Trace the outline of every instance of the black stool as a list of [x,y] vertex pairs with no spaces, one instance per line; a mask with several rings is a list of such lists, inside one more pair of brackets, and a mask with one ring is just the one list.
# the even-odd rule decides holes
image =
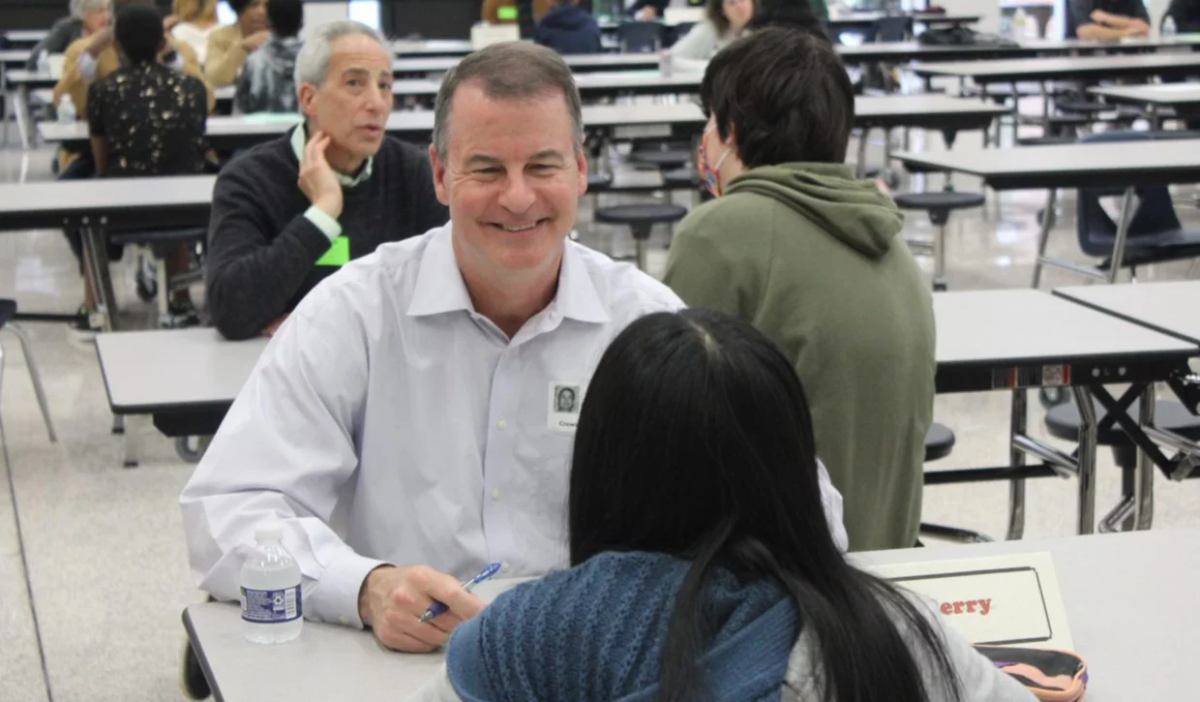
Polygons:
[[613,206],[597,209],[593,215],[597,222],[627,225],[630,229],[636,246],[636,260],[638,268],[646,271],[647,244],[654,224],[673,224],[687,215],[688,209],[679,206],[654,203]]
[[173,285],[184,285],[202,279],[202,271],[195,271],[177,275],[174,281],[169,280],[166,262],[176,245],[182,243],[204,242],[207,237],[207,229],[201,228],[190,229],[146,230],[114,232],[109,235],[109,241],[116,245],[126,245],[143,246],[149,248],[156,265],[156,279],[152,286],[146,281],[138,280],[138,295],[147,301],[157,296],[157,304],[160,321],[169,318],[169,292]]
[[937,229],[932,247],[924,242],[910,242],[910,247],[928,253],[932,252],[935,259],[934,290],[945,290],[945,230],[951,211],[979,207],[985,204],[985,196],[979,193],[964,193],[953,191],[900,194],[893,198],[899,209],[927,211],[931,222]]
[[661,169],[665,168],[670,169],[681,168],[692,162],[694,155],[690,151],[678,149],[646,149],[632,152],[629,157],[630,162],[640,164],[650,165]]
[[1019,137],[1017,141],[1018,145],[1025,146],[1047,146],[1075,144],[1076,138],[1065,136],[1043,136],[1041,137]]
[[[948,456],[951,452],[956,442],[956,438],[953,432],[947,427],[934,422],[930,427],[925,440],[925,462],[932,462]],[[990,537],[973,531],[955,527],[921,522],[920,527],[920,534],[968,542],[985,543],[993,541]]]
[[[1122,471],[1122,502],[1101,520],[1099,530],[1104,532],[1118,531],[1117,525],[1128,517],[1134,510],[1135,474],[1138,458],[1137,447],[1119,424],[1115,423],[1110,427],[1097,431],[1097,445],[1111,446],[1115,462]],[[1200,416],[1192,415],[1182,404],[1171,401],[1160,400],[1155,403],[1154,426],[1171,431],[1194,441],[1200,441]],[[1078,408],[1073,402],[1052,407],[1047,413],[1045,423],[1048,431],[1054,437],[1073,442],[1077,441],[1080,422]],[[1134,422],[1139,421],[1141,407],[1136,402],[1127,412]],[[1099,403],[1095,403],[1096,420],[1099,424],[1106,417],[1106,411]],[[1200,477],[1199,473],[1193,473],[1191,477]]]

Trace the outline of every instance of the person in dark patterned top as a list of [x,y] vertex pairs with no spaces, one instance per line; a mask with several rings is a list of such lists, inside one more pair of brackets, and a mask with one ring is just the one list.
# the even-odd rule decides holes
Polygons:
[[87,105],[89,128],[97,174],[104,176],[139,176],[196,174],[204,171],[207,93],[203,82],[159,62],[157,58],[165,43],[162,18],[154,8],[141,5],[130,5],[121,9],[116,18],[115,37],[122,60],[122,68],[89,87]]
[[235,114],[262,112],[298,113],[297,87],[294,75],[297,57],[303,45],[299,36],[303,23],[303,8],[301,0],[268,0],[267,13],[271,36],[266,44],[247,58],[237,82],[234,109]]

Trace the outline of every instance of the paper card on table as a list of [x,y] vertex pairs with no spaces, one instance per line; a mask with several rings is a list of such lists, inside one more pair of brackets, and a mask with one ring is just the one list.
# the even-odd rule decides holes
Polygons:
[[1031,553],[995,557],[867,566],[868,570],[933,600],[935,607],[949,624],[974,644],[1013,645],[1072,650],[1073,646],[1052,559],[1048,553]]

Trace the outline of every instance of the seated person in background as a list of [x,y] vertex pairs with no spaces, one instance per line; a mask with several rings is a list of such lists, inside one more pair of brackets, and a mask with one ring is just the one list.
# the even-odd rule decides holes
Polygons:
[[237,16],[237,23],[220,27],[209,34],[204,73],[206,79],[213,87],[222,87],[234,84],[247,57],[266,43],[269,38],[266,10],[267,0],[225,0]]
[[463,700],[658,700],[858,702],[1034,702],[1034,695],[980,654],[920,597],[851,565],[836,547],[822,513],[813,428],[803,388],[789,362],[769,340],[745,322],[705,309],[644,316],[622,331],[600,360],[580,415],[571,468],[567,517],[571,568],[514,588],[460,627],[449,641],[446,667],[407,702],[459,702]]
[[1177,33],[1195,33],[1200,32],[1200,0],[1172,0],[1164,16],[1169,16],[1174,20]]
[[249,56],[238,79],[234,105],[234,113],[276,112],[281,113],[294,113],[297,109],[297,96],[295,80],[295,67],[302,45],[299,35],[303,25],[303,8],[301,0],[268,0],[267,11],[270,28],[270,38],[264,46]]
[[[322,282],[302,301],[264,353],[181,496],[184,528],[198,586],[220,599],[237,599],[238,573],[257,523],[271,515],[284,521],[284,542],[302,568],[305,617],[318,621],[373,627],[376,638],[393,649],[425,652],[444,644],[451,629],[480,610],[480,601],[459,586],[489,562],[501,562],[506,576],[539,575],[568,564],[565,516],[570,456],[580,399],[585,405],[589,380],[605,346],[630,322],[648,313],[678,309],[682,304],[666,287],[641,272],[568,240],[587,181],[580,99],[570,70],[558,54],[532,43],[512,42],[492,45],[463,59],[440,84],[431,152],[437,198],[450,206],[451,222],[413,239],[384,245]],[[450,613],[422,625],[417,620],[434,598],[450,606]],[[837,495],[826,483],[830,529],[841,532]],[[557,401],[569,387],[577,401]],[[675,484],[680,484],[679,464],[672,463]]]
[[27,66],[28,70],[36,70],[40,54],[63,54],[72,43],[81,38],[90,36],[109,25],[112,11],[112,0],[70,0],[70,15],[56,22],[45,37],[32,49]]
[[661,20],[665,12],[666,7],[670,4],[670,0],[638,0],[633,5],[629,7],[629,13],[633,15],[635,19],[645,21]]
[[174,0],[171,15],[167,18],[165,23],[174,39],[189,46],[195,54],[200,64],[205,65],[207,53],[208,37],[219,28],[217,17],[217,0]]
[[712,59],[701,84],[701,103],[710,120],[699,148],[700,174],[716,199],[693,210],[679,226],[663,280],[690,306],[713,308],[748,320],[780,346],[808,387],[819,455],[843,496],[851,550],[906,548],[916,544],[921,508],[925,435],[933,417],[935,332],[931,292],[902,237],[903,215],[872,181],[858,180],[844,163],[854,115],[854,95],[843,64],[828,42],[804,32],[768,27],[734,43]]
[[[68,48],[64,58],[63,74],[54,90],[54,103],[58,105],[62,95],[69,95],[80,117],[88,113],[87,99],[89,87],[94,83],[103,80],[121,67],[120,57],[113,44],[114,36],[111,24],[89,37],[79,39]],[[169,38],[163,44],[157,59],[164,65],[197,77],[201,77],[199,65],[194,53],[188,46]],[[154,9],[148,0],[114,0],[114,9],[118,12],[124,7],[132,5],[143,5]],[[206,106],[210,111],[215,100],[212,90],[207,90]],[[163,21],[161,17],[158,22],[162,25]]]
[[385,135],[384,129],[392,108],[392,59],[386,43],[373,29],[345,20],[317,27],[304,45],[297,62],[298,102],[306,121],[284,137],[255,147],[232,161],[221,172],[214,191],[206,269],[207,306],[215,327],[229,339],[245,339],[272,330],[322,278],[348,261],[371,253],[381,243],[404,239],[445,223],[449,214],[435,196],[428,156],[423,151]]
[[[206,86],[199,78],[181,73],[160,63],[158,59],[166,43],[161,16],[155,8],[136,4],[122,7],[117,13],[114,31],[115,45],[121,57],[122,67],[102,80],[92,84],[88,91],[88,123],[97,176],[126,177],[200,174],[205,170],[205,135],[207,108]],[[169,310],[176,324],[193,324],[198,321],[187,290],[175,291]],[[185,271],[190,259],[189,245],[180,243],[167,263],[170,273]]]
[[1069,0],[1069,17],[1067,36],[1081,39],[1104,40],[1115,40],[1127,37],[1147,36],[1149,32],[1149,15],[1142,0]]
[[705,20],[694,25],[685,36],[678,40],[670,49],[673,58],[688,60],[707,61],[722,48],[739,37],[754,17],[758,0],[708,0],[705,10]]
[[554,0],[554,6],[539,22],[535,28],[534,40],[538,43],[553,49],[562,54],[585,54],[600,53],[602,49],[600,28],[591,13],[580,6],[580,0]]

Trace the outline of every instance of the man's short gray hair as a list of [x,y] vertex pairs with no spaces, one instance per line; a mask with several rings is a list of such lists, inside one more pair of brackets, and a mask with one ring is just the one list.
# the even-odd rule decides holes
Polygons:
[[109,8],[112,4],[112,0],[71,0],[69,6],[70,16],[76,19],[82,19],[85,14],[92,12],[101,11]]
[[304,40],[303,46],[297,57],[294,73],[294,78],[297,88],[306,83],[320,86],[326,78],[332,54],[332,44],[343,37],[362,35],[374,40],[391,56],[390,47],[383,37],[375,30],[364,24],[349,20],[339,20],[320,25],[310,30]]
[[478,81],[485,95],[495,99],[520,99],[562,94],[571,117],[576,151],[582,151],[583,131],[581,99],[570,68],[558,53],[548,48],[527,42],[506,42],[491,45],[466,57],[446,75],[436,98],[433,140],[438,156],[444,159],[447,155],[447,133],[453,97],[459,85],[465,82]]

